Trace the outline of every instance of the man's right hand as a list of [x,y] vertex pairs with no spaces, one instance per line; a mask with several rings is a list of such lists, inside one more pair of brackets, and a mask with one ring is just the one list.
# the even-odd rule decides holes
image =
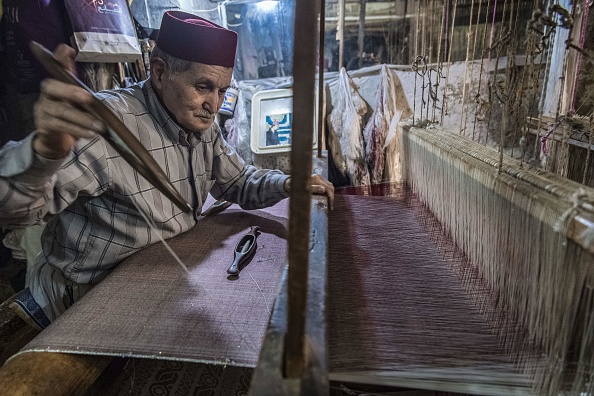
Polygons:
[[[37,133],[33,141],[33,148],[36,153],[43,157],[50,159],[57,159],[65,157],[79,138],[91,138],[97,133],[103,132],[106,128],[104,123],[84,110],[85,105],[91,104],[93,98],[91,94],[82,88],[51,79],[42,81],[40,96],[34,107],[34,116]],[[75,74],[75,50],[68,46],[61,43],[54,51],[54,55],[63,65],[68,70]]]

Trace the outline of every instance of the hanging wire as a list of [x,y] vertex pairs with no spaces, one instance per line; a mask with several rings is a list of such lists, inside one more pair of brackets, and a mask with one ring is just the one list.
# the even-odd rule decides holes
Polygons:
[[464,134],[466,127],[466,120],[468,113],[467,105],[465,106],[467,91],[467,84],[468,66],[470,54],[470,45],[467,44],[471,42],[473,20],[474,12],[475,0],[472,0],[471,4],[469,24],[468,26],[467,37],[466,55],[465,62],[465,69],[463,83],[462,104],[460,125],[460,129],[459,133]]
[[[500,96],[500,92],[498,90],[500,85],[497,79],[500,57],[502,51],[506,45],[509,38],[507,34],[504,37],[503,33],[505,29],[503,23],[507,10],[507,1],[504,1],[502,17],[502,21],[499,28],[499,37],[497,41],[490,46],[490,51],[496,50],[496,54],[495,65],[493,73],[493,80],[489,85],[489,113],[487,123],[487,143],[488,139],[489,131],[493,108],[493,96],[497,97],[500,102],[505,103],[504,99]],[[502,116],[502,129],[505,129],[505,113]],[[496,12],[494,10],[493,23],[493,28]],[[502,150],[501,140],[500,138],[500,150]],[[493,38],[493,30],[490,37]]]
[[[435,19],[435,0],[432,0],[431,5],[431,15],[429,27],[429,34],[428,41],[429,39],[428,58],[428,63],[432,65],[433,55],[433,23]],[[427,89],[428,87],[427,99],[426,120],[429,121],[429,113],[431,100],[433,99],[432,88],[432,71],[434,71],[434,67],[430,67],[428,71],[428,78]]]
[[[500,99],[504,105],[504,111],[501,124],[499,140],[499,164],[498,169],[501,170],[503,166],[503,158],[507,126],[509,121],[509,117],[514,111],[511,103],[511,98],[512,74],[515,69],[515,54],[513,50],[513,46],[509,44],[513,41],[514,31],[507,31],[505,43],[505,48],[507,51],[507,62],[505,82]],[[510,15],[510,27],[512,26],[513,14],[515,0],[511,0]],[[502,28],[505,17],[507,2],[504,5],[504,13],[502,19]],[[500,54],[503,49],[503,47],[499,53]]]
[[454,6],[452,18],[452,26],[451,30],[449,47],[448,54],[448,69],[446,75],[446,79],[444,89],[443,91],[442,104],[443,109],[441,115],[441,125],[443,125],[444,117],[447,112],[447,107],[446,96],[447,90],[451,65],[451,58],[453,42],[453,37],[455,24],[455,20],[457,7],[457,1],[459,0],[454,0]]
[[[543,24],[544,28],[541,40],[540,47],[544,54],[546,53],[545,67],[544,74],[544,79],[541,91],[538,108],[538,114],[537,131],[540,131],[542,125],[542,121],[544,110],[545,94],[550,76],[550,69],[553,51],[549,48],[549,44],[553,41],[556,35],[556,27],[557,25],[554,19],[547,14],[539,15],[539,18]],[[535,141],[534,152],[535,158],[539,151],[544,151],[547,143],[545,139],[540,139],[539,135]],[[550,0],[546,8],[552,8],[551,0]],[[539,150],[539,144],[541,145],[541,149]]]
[[[471,57],[472,63],[470,79],[470,87],[474,86],[474,71],[477,42],[479,33],[480,17],[482,11],[482,7],[483,1],[479,0],[479,4],[476,21],[474,35],[472,55]],[[466,128],[467,115],[464,120],[464,131]],[[478,110],[477,106],[474,113],[475,115],[474,120],[476,120],[476,115]],[[474,141],[474,124],[473,129],[472,138]],[[482,66],[482,55],[481,57],[481,68]]]
[[[417,85],[417,81],[418,71],[417,73],[419,57],[418,54],[418,48],[419,24],[419,19],[421,6],[421,2],[418,0],[418,5],[416,19],[415,45],[414,53],[415,55],[415,60],[412,65],[413,72],[415,70],[414,86],[413,109],[413,125],[415,125],[416,107]],[[422,107],[421,109],[421,120],[422,122]]]
[[[527,25],[526,32],[528,36],[526,40],[527,41],[526,52],[527,56],[526,69],[527,81],[531,81],[530,90],[532,98],[529,100],[528,111],[528,117],[531,117],[534,111],[534,107],[536,100],[537,91],[540,80],[540,74],[542,67],[536,67],[536,58],[539,54],[540,50],[537,45],[537,38],[540,32],[531,30],[531,26],[537,22],[536,17],[539,12],[539,0],[534,0],[532,4],[532,17]],[[520,166],[523,166],[526,159],[528,141],[527,140],[527,133],[530,127],[526,125],[523,129],[519,144],[522,151]],[[536,143],[539,139],[539,130],[536,130]]]
[[436,78],[434,88],[433,112],[432,115],[432,122],[435,122],[435,116],[438,100],[438,91],[442,74],[443,62],[441,54],[441,50],[442,44],[444,27],[445,21],[447,17],[446,2],[448,0],[444,0],[442,4],[442,16],[441,20],[439,37],[438,41],[437,58],[437,63]]
[[583,172],[582,177],[582,184],[586,184],[587,180],[588,172],[590,165],[592,149],[593,149],[592,145],[594,140],[594,110],[589,118],[590,128],[588,139],[588,145],[585,163]]
[[[483,104],[481,100],[481,94],[482,78],[484,67],[484,47],[486,38],[488,22],[489,11],[491,7],[491,2],[488,0],[485,15],[485,19],[481,46],[482,45],[483,49],[481,52],[481,58],[479,75],[478,80],[479,80],[478,84],[477,93],[475,99],[477,105],[477,109],[475,112],[473,127],[472,138],[474,141],[477,119],[478,121],[478,115],[482,110]],[[478,137],[477,142],[480,143],[480,132]],[[478,23],[477,26],[478,29]]]
[[[526,69],[525,66],[519,74],[520,77],[520,83],[516,83],[516,81],[511,82],[510,89],[511,90],[510,95],[513,99],[510,105],[510,109],[515,113],[515,117],[514,138],[512,142],[511,155],[514,158],[514,150],[517,142],[520,147],[520,139],[518,139],[518,133],[523,131],[525,124],[525,119],[522,105],[524,96],[524,89]],[[520,7],[521,1],[517,0],[515,13],[512,12],[510,16],[510,25],[513,21],[513,33],[511,45],[511,49],[514,60],[517,56],[519,46],[518,37],[518,26]],[[515,61],[514,62],[512,72],[516,77],[518,74]],[[514,15],[513,19],[511,15]]]
[[428,119],[429,99],[429,89],[427,95],[427,102],[425,99],[425,90],[429,84],[429,88],[430,88],[431,83],[430,79],[428,85],[425,80],[427,73],[428,68],[427,66],[428,62],[427,47],[427,24],[427,14],[428,0],[425,0],[423,6],[424,10],[423,15],[422,34],[421,51],[423,61],[422,75],[421,96],[422,100],[421,115],[421,120],[422,118],[423,111],[427,106],[427,117]]

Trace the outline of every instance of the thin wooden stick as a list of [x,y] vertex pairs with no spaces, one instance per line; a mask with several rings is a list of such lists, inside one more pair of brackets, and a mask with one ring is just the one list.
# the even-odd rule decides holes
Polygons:
[[344,40],[345,36],[344,32],[345,26],[345,0],[339,0],[339,17],[338,21],[339,43],[339,57],[338,72],[344,65]]

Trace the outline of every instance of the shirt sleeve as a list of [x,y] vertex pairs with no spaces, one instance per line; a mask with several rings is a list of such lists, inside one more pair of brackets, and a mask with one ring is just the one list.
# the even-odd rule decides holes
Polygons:
[[217,199],[224,199],[238,204],[245,209],[257,209],[271,206],[290,195],[284,190],[284,181],[290,177],[278,170],[272,170],[258,169],[253,166],[245,164],[232,147],[228,145],[218,129],[214,132],[213,141],[213,177],[216,181],[210,193]]
[[0,149],[0,225],[9,228],[20,228],[39,223],[49,215],[58,213],[70,206],[80,195],[97,196],[108,187],[109,181],[103,143],[99,137],[79,140],[71,152],[63,159],[53,160],[44,158],[36,154],[33,150],[32,144],[35,133],[18,142],[10,142]]

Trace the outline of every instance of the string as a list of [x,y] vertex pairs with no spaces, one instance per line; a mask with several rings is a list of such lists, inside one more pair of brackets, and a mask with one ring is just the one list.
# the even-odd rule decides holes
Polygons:
[[[524,131],[526,123],[525,113],[522,105],[524,96],[526,79],[525,78],[528,69],[526,64],[520,75],[521,80],[521,84],[512,83],[510,87],[512,96],[514,100],[511,104],[511,109],[518,109],[515,119],[514,138],[512,142],[511,155],[514,158],[514,151],[516,140],[521,148],[522,143],[520,138],[518,140],[518,133]],[[511,50],[512,51],[511,56],[515,59],[517,54],[518,42],[518,28],[519,14],[521,1],[516,2],[516,11],[512,20],[510,15],[510,25],[513,20],[513,36]],[[516,69],[509,69],[515,74],[518,73]],[[513,104],[517,101],[517,105]],[[514,63],[514,68],[515,68],[515,61]],[[517,87],[514,90],[513,87]]]
[[[531,20],[528,22],[527,29],[528,38],[527,53],[529,57],[527,74],[529,74],[528,79],[532,76],[532,83],[531,87],[532,97],[529,106],[529,114],[533,114],[535,109],[534,108],[537,102],[537,91],[540,80],[541,71],[542,67],[536,67],[536,58],[540,53],[542,61],[544,51],[546,51],[546,48],[539,48],[537,44],[537,39],[539,32],[535,27],[539,20],[540,11],[538,7],[539,0],[533,0],[533,12]],[[523,150],[521,160],[524,163],[527,150],[527,140],[526,135],[529,127],[525,127],[522,136],[524,147],[522,147],[522,141],[519,143]],[[539,135],[540,131],[538,126],[536,132],[535,145],[539,143]],[[535,159],[537,146],[535,146],[533,155]],[[541,36],[546,32],[543,29]],[[538,118],[540,123],[540,115]]]
[[245,270],[246,270],[258,289],[263,298],[264,301],[268,311],[269,312],[271,311],[271,307],[270,307],[266,297],[262,289],[259,285],[258,283],[252,275],[248,268],[246,266]]
[[[427,26],[427,16],[425,16],[425,30],[428,30],[427,39],[428,40],[425,44],[425,50],[422,52],[427,54],[427,63],[431,64],[433,49],[432,32],[433,34],[433,22],[435,18],[435,0],[432,0],[431,5],[431,18],[430,26]],[[425,120],[429,121],[429,106],[431,102],[431,70],[428,71],[427,90],[427,110],[425,114]],[[427,0],[425,10],[425,15],[427,15],[427,9],[429,6],[429,0]],[[427,42],[429,46],[427,49]]]
[[[516,354],[516,362],[534,379],[536,395],[557,395],[561,386],[569,380],[569,387],[591,391],[594,385],[591,381],[594,354],[590,344],[594,330],[594,315],[591,310],[594,276],[591,253],[568,239],[563,230],[556,232],[554,226],[576,209],[576,198],[582,186],[556,175],[547,175],[522,169],[521,163],[508,157],[502,167],[499,161],[500,151],[477,144],[457,134],[447,133],[438,128],[427,129],[413,128],[403,134],[408,151],[407,179],[438,220],[442,228],[468,256],[470,262],[493,289],[500,308],[509,313],[512,319],[519,320],[524,330],[516,333],[516,327],[504,317],[495,317],[502,340],[512,354]],[[544,359],[536,366],[530,365],[531,356],[521,350],[525,337],[543,348]],[[581,367],[581,371],[573,370],[574,362]],[[579,210],[589,210],[581,202]],[[499,173],[492,172],[498,166]]]
[[149,218],[141,207],[136,203],[135,199],[131,200],[143,218],[147,223],[150,227],[156,233],[158,238],[162,243],[174,259],[182,268],[189,276],[190,273],[187,267],[173,250],[163,237],[161,232],[158,229],[155,223]]
[[[541,39],[541,45],[543,52],[546,52],[546,56],[544,76],[545,76],[542,87],[540,97],[538,108],[538,116],[537,131],[540,131],[542,124],[542,118],[544,114],[544,105],[546,96],[545,94],[550,76],[550,70],[553,51],[549,49],[549,44],[556,35],[556,24],[547,24],[544,29],[544,33]],[[540,151],[538,146],[542,142],[538,135],[534,145],[534,155],[536,156]],[[549,0],[548,7],[550,9],[552,0]]]
[[[499,37],[497,42],[493,46],[497,48],[497,54],[493,76],[493,80],[491,92],[495,94],[501,103],[505,104],[506,102],[503,98],[499,97],[497,76],[499,68],[499,64],[501,53],[508,41],[508,35],[503,36],[504,27],[502,22],[499,31]],[[499,160],[500,170],[503,160],[503,152],[505,131],[507,124],[507,118],[505,112],[502,117],[501,122],[499,145],[500,156]],[[504,1],[502,21],[504,20],[506,14],[508,2]],[[491,112],[490,113],[488,125],[490,124]],[[506,78],[506,85],[510,80]],[[510,60],[508,56],[508,66],[510,62]],[[491,107],[493,102],[490,99]],[[507,71],[509,71],[508,67]]]
[[[122,178],[123,185],[124,189],[124,194],[126,194],[126,189],[129,189],[131,200],[133,204],[138,211],[149,227],[157,236],[166,249],[171,255],[174,259],[189,276],[190,272],[187,267],[173,250],[163,237],[161,232],[153,221],[136,201],[136,197],[140,197],[149,208],[150,206],[144,197],[141,193],[137,194],[132,193],[133,190],[126,179]],[[122,175],[126,174],[122,170],[121,164],[117,164],[118,168]]]
[[435,122],[435,115],[437,106],[438,98],[438,91],[440,83],[442,71],[443,64],[443,60],[441,55],[441,51],[443,35],[445,21],[447,17],[446,1],[444,0],[442,7],[442,16],[440,26],[440,30],[438,42],[437,59],[437,67],[436,80],[435,84],[433,105],[432,122]]
[[[465,69],[463,81],[462,106],[460,123],[461,127],[459,133],[464,134],[466,127],[466,120],[468,113],[468,106],[465,106],[466,101],[467,89],[467,84],[468,66],[470,54],[470,45],[467,44],[466,49],[465,65]],[[467,38],[467,43],[471,42],[475,0],[472,0],[471,5],[470,13],[470,17],[468,25]],[[479,2],[482,3],[482,1]]]
[[586,184],[587,180],[588,171],[590,166],[591,157],[592,149],[592,145],[594,136],[594,125],[593,120],[594,116],[590,116],[590,128],[588,140],[588,144],[586,158],[584,166],[584,168],[582,176],[582,184]]
[[447,90],[451,65],[451,57],[452,51],[454,30],[455,24],[455,20],[457,8],[457,4],[458,0],[454,0],[454,7],[452,15],[452,24],[450,36],[450,43],[448,53],[448,67],[447,71],[446,76],[445,86],[443,91],[442,104],[443,107],[441,115],[441,120],[440,124],[443,125],[445,113],[447,113],[447,100],[446,102],[447,94]]
[[[481,14],[483,1],[479,0],[479,5],[477,13],[476,24],[474,35],[473,47],[471,59],[472,59],[472,67],[470,75],[470,86],[474,86],[474,73],[475,59],[478,36],[480,21],[480,16]],[[464,125],[463,129],[465,130],[466,128],[467,117],[467,113],[464,119]],[[476,106],[475,111],[475,117],[474,119],[476,124],[476,115],[479,109]],[[473,126],[472,138],[474,141],[474,129],[475,123]],[[481,69],[482,67],[482,55],[481,57]],[[477,103],[476,99],[474,103]],[[479,93],[480,96],[480,90]]]
[[[487,110],[486,134],[485,141],[485,145],[489,144],[488,143],[489,137],[489,131],[492,112],[493,99],[494,93],[494,89],[493,85],[489,80],[489,75],[487,72],[487,78],[489,91],[488,102],[489,106]],[[489,43],[487,67],[489,71],[491,67],[491,52],[492,54],[494,44],[493,41],[495,29],[495,20],[497,9],[497,0],[495,0],[493,7],[493,15],[491,23],[491,27]],[[494,73],[494,77],[497,72],[498,62],[496,62]]]
[[[475,113],[474,119],[472,136],[472,140],[474,140],[477,120],[479,112],[482,111],[482,103],[481,94],[482,78],[484,67],[484,49],[481,53],[480,71],[479,72],[477,93],[476,96],[477,110]],[[482,41],[482,45],[484,46],[486,37],[488,22],[489,11],[491,7],[490,0],[488,0],[487,7],[487,11],[485,14],[485,19],[483,33]],[[480,142],[480,132],[476,142]],[[477,28],[478,30],[478,23]]]
[[[414,71],[415,64],[418,60],[418,55],[419,50],[418,49],[419,23],[419,19],[421,6],[421,2],[418,1],[417,13],[416,18],[416,22],[415,45],[415,49],[414,51],[415,61],[413,61],[413,69]],[[417,78],[417,74],[415,71],[414,86],[413,109],[413,120],[412,118],[413,126],[415,123],[416,110]],[[421,109],[421,120],[422,122],[422,107]]]
[[427,107],[427,112],[429,107],[429,100],[425,101],[425,89],[427,86],[425,79],[427,69],[426,65],[428,60],[427,49],[427,8],[428,0],[425,0],[423,4],[424,11],[423,14],[422,32],[421,49],[421,54],[423,61],[424,66],[423,69],[421,87],[421,96],[422,100],[421,115],[422,120],[422,114],[426,104]]

